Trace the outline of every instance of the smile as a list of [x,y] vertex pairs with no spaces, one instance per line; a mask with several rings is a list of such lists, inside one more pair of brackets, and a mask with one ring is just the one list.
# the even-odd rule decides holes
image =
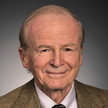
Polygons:
[[54,78],[61,78],[65,75],[66,71],[64,72],[47,72],[49,71],[46,72],[49,77]]

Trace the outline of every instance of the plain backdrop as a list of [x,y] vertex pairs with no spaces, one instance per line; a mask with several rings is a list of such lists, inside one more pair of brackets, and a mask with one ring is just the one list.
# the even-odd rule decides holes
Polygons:
[[83,53],[83,63],[81,67],[80,68],[79,73],[76,79],[86,84],[88,84],[100,88],[108,90],[108,1],[104,0],[52,0],[5,0],[1,0],[0,3],[0,96],[5,94],[14,89],[24,84],[33,78],[32,74],[28,73],[26,69],[24,69],[20,60],[18,52],[18,47],[20,46],[18,36],[19,30],[22,24],[28,15],[34,10],[45,5],[53,4],[63,6],[67,8],[76,14],[77,18],[81,21],[85,30],[86,41],[85,42],[85,49]]

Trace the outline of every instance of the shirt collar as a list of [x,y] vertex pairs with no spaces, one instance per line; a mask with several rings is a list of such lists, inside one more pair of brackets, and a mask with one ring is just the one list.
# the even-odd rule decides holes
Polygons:
[[[64,105],[68,108],[78,108],[74,106],[78,106],[76,105],[77,101],[76,103],[76,97],[75,92],[74,81],[72,85],[72,86],[69,92],[66,96],[61,103],[62,104]],[[53,100],[40,90],[36,85],[35,83],[35,88],[38,95],[39,100],[40,102],[41,108],[50,108],[56,104]]]

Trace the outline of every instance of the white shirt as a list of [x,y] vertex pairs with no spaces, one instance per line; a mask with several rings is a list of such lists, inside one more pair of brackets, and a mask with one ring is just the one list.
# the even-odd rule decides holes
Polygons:
[[[62,100],[61,104],[65,105],[66,108],[77,108],[77,104],[76,95],[75,91],[74,82],[73,83],[71,89],[64,99]],[[51,108],[55,105],[57,104],[49,97],[39,89],[36,85],[35,83],[35,88],[38,95],[38,97],[40,102],[41,108]]]

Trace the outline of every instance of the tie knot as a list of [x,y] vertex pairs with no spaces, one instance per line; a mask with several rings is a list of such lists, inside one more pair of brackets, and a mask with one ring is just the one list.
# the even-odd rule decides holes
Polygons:
[[60,104],[56,105],[55,105],[51,108],[66,108],[64,105]]

